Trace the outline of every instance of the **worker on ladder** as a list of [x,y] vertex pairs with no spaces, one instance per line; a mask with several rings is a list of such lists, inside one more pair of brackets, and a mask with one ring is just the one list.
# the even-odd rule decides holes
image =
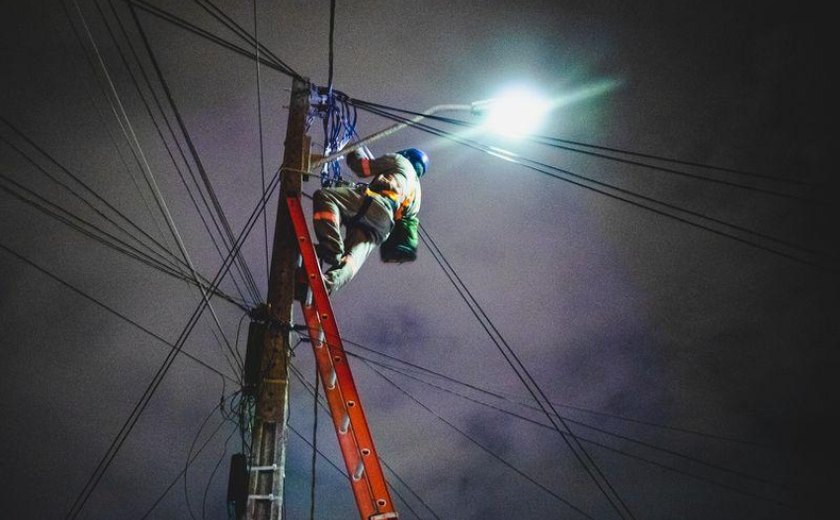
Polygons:
[[[413,261],[416,257],[418,216],[421,200],[420,179],[428,169],[429,158],[422,150],[411,148],[375,157],[364,147],[349,153],[346,158],[348,167],[361,178],[371,178],[370,184],[342,182],[339,186],[322,188],[313,194],[313,227],[319,242],[316,247],[319,258],[329,268],[324,274],[324,280],[328,293],[333,294],[351,280],[376,246],[381,245],[381,257],[384,262],[400,262]],[[344,240],[341,234],[341,225],[346,227]]]

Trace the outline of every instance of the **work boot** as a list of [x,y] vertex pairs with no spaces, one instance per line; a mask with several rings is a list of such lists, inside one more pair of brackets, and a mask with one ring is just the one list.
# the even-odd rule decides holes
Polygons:
[[315,245],[315,249],[319,260],[331,268],[336,268],[341,264],[340,259],[341,259],[341,255],[327,248],[324,244],[319,243]]
[[345,263],[343,262],[339,265],[331,268],[325,272],[323,276],[325,287],[329,295],[332,295],[349,282],[353,276],[353,270]]

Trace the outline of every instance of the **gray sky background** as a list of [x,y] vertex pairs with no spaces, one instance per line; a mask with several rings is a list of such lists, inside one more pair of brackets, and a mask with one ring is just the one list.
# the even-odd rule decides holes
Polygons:
[[[733,234],[824,268],[796,261],[416,130],[404,130],[371,146],[376,154],[416,145],[431,154],[432,167],[423,184],[422,224],[502,335],[572,427],[601,471],[637,519],[812,519],[837,479],[829,469],[835,450],[837,314],[836,181],[829,153],[837,133],[828,126],[834,106],[828,87],[830,30],[825,15],[804,5],[782,9],[700,2],[371,1],[338,3],[335,31],[335,87],[354,98],[420,111],[434,105],[487,99],[513,84],[527,85],[558,101],[541,135],[759,173],[785,182],[662,163],[667,168],[810,199],[803,201],[478,133],[476,140],[766,236]],[[392,266],[372,257],[355,280],[332,300],[349,351],[399,365],[354,343],[500,395],[502,400],[423,372],[411,377],[354,359],[352,368],[381,457],[403,482],[392,478],[402,519],[619,518],[556,433],[533,422],[546,420],[527,406],[528,394],[427,248],[413,265]],[[0,352],[2,517],[62,518],[167,355],[168,347],[12,255],[11,250],[173,343],[201,298],[197,289],[102,246],[0,190]],[[153,236],[167,242],[133,177],[142,178],[103,89],[102,69],[85,61],[92,49],[74,1],[64,2],[85,47],[76,39],[60,0],[3,4],[2,117]],[[229,456],[241,447],[233,425],[212,409],[236,387],[205,367],[179,355],[87,504],[80,519],[140,518],[162,496],[149,518],[224,518]],[[261,194],[256,73],[254,62],[142,12],[141,21],[235,235],[241,230]],[[197,270],[211,278],[221,264],[92,0],[78,0],[79,7]],[[327,83],[329,2],[258,2],[259,39],[294,69],[320,86]],[[102,227],[108,224],[14,150],[22,149],[55,178],[73,183],[7,125],[0,124],[3,187],[23,186]],[[261,98],[266,171],[273,172],[282,157],[291,78],[262,67]],[[288,441],[287,518],[309,518],[311,448],[294,433]],[[321,458],[317,466],[317,518],[357,517],[348,482]],[[234,378],[206,312],[183,350]],[[193,2],[152,2],[232,42],[241,43]],[[218,299],[213,305],[226,337],[243,352],[247,323],[238,307]],[[293,379],[290,425],[311,442],[313,398]],[[260,220],[243,251],[262,294],[266,279],[264,231]],[[329,417],[320,412],[317,445],[334,464],[342,465]],[[218,5],[248,30],[253,30],[253,3],[220,1]],[[114,2],[149,75],[152,69],[124,3]],[[292,362],[310,382],[314,377],[311,348],[302,342]],[[364,136],[390,125],[385,119],[360,111],[357,131]],[[210,438],[208,445],[170,491],[192,448]],[[529,422],[422,383],[417,378],[525,417]],[[316,144],[324,138],[318,123],[309,132]],[[114,28],[109,2],[97,2]],[[277,197],[268,206],[270,237]],[[237,288],[227,279],[221,288],[234,296]]]

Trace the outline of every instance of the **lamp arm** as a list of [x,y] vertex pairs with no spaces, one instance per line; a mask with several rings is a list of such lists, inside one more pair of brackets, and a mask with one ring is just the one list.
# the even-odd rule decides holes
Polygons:
[[322,158],[311,166],[311,170],[316,170],[327,163],[344,158],[347,154],[383,137],[390,135],[435,113],[445,111],[459,111],[464,110],[473,111],[475,106],[467,104],[440,104],[432,107],[408,121],[410,122],[398,123],[373,134],[333,154]]

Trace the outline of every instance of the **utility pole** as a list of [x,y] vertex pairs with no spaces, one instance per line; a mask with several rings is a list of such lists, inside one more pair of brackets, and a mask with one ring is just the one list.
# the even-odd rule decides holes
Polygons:
[[268,325],[264,338],[257,383],[257,397],[252,437],[246,520],[276,520],[281,518],[285,471],[289,389],[288,384],[288,366],[290,349],[292,316],[295,292],[295,278],[299,255],[299,251],[285,198],[287,194],[301,192],[302,172],[308,163],[309,139],[306,133],[306,119],[309,109],[310,87],[308,80],[295,78],[292,87],[281,177],[268,288]]

